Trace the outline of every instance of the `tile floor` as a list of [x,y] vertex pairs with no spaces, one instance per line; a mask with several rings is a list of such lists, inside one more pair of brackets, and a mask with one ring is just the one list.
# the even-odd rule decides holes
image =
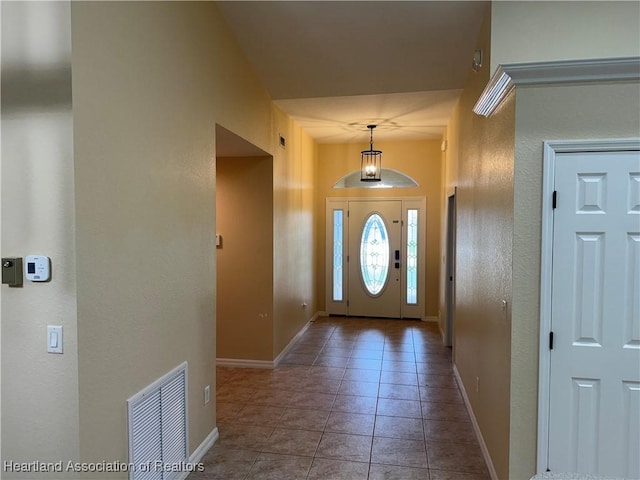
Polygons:
[[188,480],[222,479],[299,480],[325,479],[354,480],[365,479],[476,480],[490,478],[452,371],[451,350],[443,346],[436,324],[416,321],[365,319],[332,317],[319,319],[312,323],[275,370],[218,367],[217,373],[217,415],[220,438],[204,458],[206,472],[190,474]]

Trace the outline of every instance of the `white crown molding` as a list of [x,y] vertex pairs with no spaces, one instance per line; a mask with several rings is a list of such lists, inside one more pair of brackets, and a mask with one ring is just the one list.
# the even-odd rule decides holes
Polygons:
[[499,66],[482,93],[473,110],[476,114],[487,117],[492,114],[515,87],[541,85],[576,83],[634,81],[640,80],[640,57],[629,57],[625,58],[577,60],[546,62],[507,64]]

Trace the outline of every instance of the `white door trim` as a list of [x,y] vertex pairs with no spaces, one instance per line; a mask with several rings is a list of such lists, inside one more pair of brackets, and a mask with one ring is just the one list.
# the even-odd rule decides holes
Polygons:
[[640,151],[640,138],[619,139],[545,141],[543,149],[542,231],[541,250],[540,326],[539,349],[538,415],[537,473],[544,473],[547,469],[548,461],[549,429],[548,423],[550,407],[549,402],[550,362],[549,336],[551,331],[552,267],[553,232],[553,192],[555,188],[555,175],[556,155],[571,152],[605,152]]
[[[423,259],[420,263],[421,267],[418,273],[418,305],[408,305],[403,301],[401,305],[401,318],[419,318],[426,321],[431,321],[429,317],[424,317],[427,307],[425,303],[426,293],[426,288],[427,218],[427,196],[395,196],[391,197],[325,197],[325,309],[328,314],[349,315],[345,296],[342,301],[332,301],[332,277],[329,273],[329,266],[333,261],[331,246],[333,241],[332,232],[328,227],[327,219],[330,211],[334,208],[346,210],[349,202],[401,201],[403,225],[406,221],[405,216],[407,209],[416,208],[420,211],[420,220],[419,235],[422,239],[419,243],[418,256]],[[347,257],[346,246],[349,242],[348,231],[344,231],[343,259]],[[343,284],[344,292],[348,292],[348,275],[343,267]],[[406,292],[406,284],[403,276],[401,291],[403,300]],[[406,246],[403,241],[401,250],[404,259],[406,255]],[[434,317],[434,321],[438,320]]]

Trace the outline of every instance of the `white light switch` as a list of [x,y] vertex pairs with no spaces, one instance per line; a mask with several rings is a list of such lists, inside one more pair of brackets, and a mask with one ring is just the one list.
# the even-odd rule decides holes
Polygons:
[[56,353],[63,354],[63,326],[47,326],[47,353]]

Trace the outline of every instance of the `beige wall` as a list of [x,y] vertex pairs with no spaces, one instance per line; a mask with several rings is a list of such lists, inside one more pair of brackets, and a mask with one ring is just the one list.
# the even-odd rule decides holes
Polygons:
[[216,249],[217,259],[217,329],[216,358],[259,360],[269,361],[273,360],[273,187],[273,161],[271,157],[223,158],[218,157],[216,161],[216,229],[223,239],[221,247]]
[[[511,332],[513,200],[513,175],[515,102],[513,94],[495,115],[488,119],[474,115],[472,109],[489,78],[489,70],[485,68],[479,72],[470,74],[447,131],[449,147],[446,158],[444,196],[457,186],[456,304],[453,342],[454,360],[498,478],[509,479],[510,390]],[[477,44],[490,56],[490,18],[486,17]],[[507,301],[507,311],[502,310],[502,300]]]
[[203,405],[203,387],[214,384],[215,342],[215,191],[214,144],[215,123],[213,86],[217,81],[214,48],[217,40],[211,31],[217,15],[209,3],[77,3],[72,4],[74,120],[77,228],[79,371],[80,397],[80,440],[82,461],[123,460],[127,458],[126,399],[185,360],[189,362],[189,443],[193,450],[215,426],[215,404]]
[[516,135],[514,189],[513,286],[511,381],[511,426],[509,479],[527,478],[535,472],[536,452],[539,326],[540,267],[542,184],[542,149],[544,140],[566,140],[640,137],[640,83],[624,84],[564,86],[520,89],[516,93]]
[[383,151],[383,167],[398,170],[412,177],[421,186],[416,188],[366,189],[352,188],[332,189],[333,185],[342,177],[360,168],[360,152],[368,147],[368,144],[324,144],[318,146],[316,193],[316,239],[319,254],[317,268],[318,276],[317,297],[323,306],[325,301],[325,203],[327,197],[362,197],[367,198],[382,197],[426,197],[427,213],[426,252],[426,288],[425,295],[426,307],[425,316],[437,317],[439,305],[440,247],[441,178],[442,156],[440,140],[426,140],[424,141],[390,142],[376,142],[375,147]]
[[[229,167],[236,159],[223,159],[218,168],[219,176],[217,181],[222,190],[217,192],[219,220],[218,231],[223,234],[226,244],[218,253],[219,262],[218,269],[218,358],[269,361],[275,361],[295,336],[315,314],[318,308],[315,291],[315,272],[316,252],[313,227],[315,147],[311,137],[274,105],[273,110],[274,134],[286,138],[286,147],[275,146],[273,158],[257,163],[257,159],[242,159],[242,166]],[[232,235],[234,239],[243,236],[252,243],[245,246],[249,249],[259,239],[264,239],[264,244],[246,258],[242,258],[235,243],[233,247],[228,246]],[[257,208],[253,227],[240,222],[250,205]],[[257,168],[264,177],[259,183],[251,177]],[[254,286],[247,297],[244,282],[251,282]],[[235,176],[233,189],[227,184],[231,171]],[[226,248],[233,248],[235,252],[230,255]],[[259,265],[258,278],[253,270]],[[229,201],[229,194],[236,201]]]
[[491,60],[490,64],[492,74],[499,64],[531,62],[542,62],[560,60],[640,56],[640,3],[632,1],[493,1],[492,6]]
[[215,196],[214,139],[215,125],[220,124],[267,152],[273,152],[277,139],[272,105],[213,3],[207,2],[76,3],[72,6],[74,109],[78,227],[78,303],[80,359],[80,439],[82,460],[126,459],[125,399],[185,359],[189,362],[190,448],[194,450],[215,425],[215,401],[204,407],[202,391],[206,384],[215,389]]
[[[313,237],[311,221],[313,170],[313,143],[293,122],[274,107],[212,2],[93,2],[72,4],[74,132],[77,227],[79,443],[82,461],[126,460],[126,399],[186,359],[189,363],[189,414],[190,449],[194,450],[215,427],[215,401],[203,406],[203,388],[208,384],[215,391],[216,298],[215,125],[220,124],[273,156],[274,242],[293,246]],[[296,289],[277,284],[273,292],[274,342],[273,355],[295,335],[312,314],[299,306],[303,297],[313,310],[316,304],[313,288],[313,249],[306,250],[307,264],[281,250],[274,258],[274,280],[293,277]],[[278,133],[290,133],[287,151],[278,147]],[[298,308],[298,315],[283,317]]]
[[[2,287],[2,461],[24,462],[37,459],[42,461],[77,460],[79,456],[78,373],[76,298],[75,228],[71,80],[71,27],[69,2],[2,2],[2,152],[2,256],[24,256],[31,254],[42,254],[52,257],[52,280],[47,283],[26,282],[22,288]],[[64,355],[48,354],[46,350],[46,325],[61,325],[64,329]],[[32,476],[3,472],[3,478],[23,478]]]
[[[457,280],[455,321],[454,358],[498,478],[523,479],[535,474],[537,430],[537,404],[539,329],[540,238],[543,140],[637,136],[640,132],[640,88],[635,84],[573,86],[517,89],[489,120],[475,116],[471,110],[493,70],[498,64],[583,58],[638,56],[638,4],[611,2],[492,2],[492,18],[487,17],[480,36],[479,45],[489,57],[491,68],[471,75],[447,129],[449,144],[443,178],[443,198],[457,185]],[[507,301],[506,313],[501,308],[502,299]]]
[[316,254],[314,246],[314,182],[315,176],[314,167],[315,151],[314,144],[310,136],[280,110],[274,107],[274,130],[286,138],[286,148],[275,147],[274,176],[274,321],[274,360],[278,356],[294,337],[314,315],[318,309],[318,303],[315,292],[317,274],[314,269]]
[[[314,266],[313,236],[313,142],[273,105],[212,2],[90,2],[11,5],[3,2],[3,133],[12,132],[12,141],[3,141],[3,215],[3,239],[3,254],[45,253],[53,258],[54,281],[3,292],[3,391],[13,391],[3,402],[3,459],[37,460],[127,461],[126,399],[183,361],[189,361],[189,441],[192,452],[215,427],[215,400],[203,406],[203,388],[208,384],[215,391],[216,324],[215,180],[215,125],[220,124],[273,156],[274,221],[278,228],[271,239],[305,254],[293,258],[285,248],[274,255],[274,279],[291,279],[272,290],[274,325],[271,358],[289,342],[315,311]],[[45,324],[65,326],[65,355],[45,354]],[[278,132],[288,136],[288,150],[278,148]],[[32,66],[46,82],[33,84]],[[21,23],[13,8],[29,11]]]

